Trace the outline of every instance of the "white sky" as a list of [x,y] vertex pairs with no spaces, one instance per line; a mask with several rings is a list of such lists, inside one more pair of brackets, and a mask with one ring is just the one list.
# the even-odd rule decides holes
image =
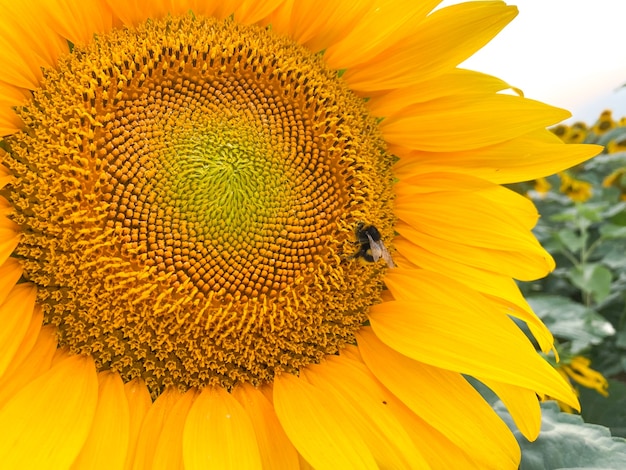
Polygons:
[[[573,113],[573,120],[583,120],[591,125],[603,109],[613,109],[615,118],[626,116],[626,88],[618,90],[626,81],[626,0],[507,0],[508,4],[518,5],[519,15],[490,43],[461,66],[494,75],[523,90],[525,96],[568,109]],[[459,0],[443,0],[442,6],[461,2]]]

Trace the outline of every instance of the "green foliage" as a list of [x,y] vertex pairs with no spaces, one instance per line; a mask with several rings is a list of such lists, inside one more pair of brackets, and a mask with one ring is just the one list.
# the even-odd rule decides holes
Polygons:
[[626,383],[614,380],[609,380],[609,388],[611,392],[608,397],[604,397],[594,391],[589,389],[581,388],[580,393],[581,400],[585,403],[581,415],[584,420],[591,423],[603,423],[603,425],[610,427],[612,434],[619,436],[626,436]]
[[[558,350],[564,361],[577,355],[582,355],[592,360],[592,367],[606,377],[621,380],[626,376],[626,203],[620,190],[611,186],[602,186],[607,177],[626,164],[626,152],[603,154],[575,169],[576,178],[583,179],[592,185],[591,197],[583,202],[576,202],[559,192],[558,176],[548,177],[553,189],[541,196],[527,186],[528,191],[542,215],[536,228],[536,236],[557,261],[557,269],[545,279],[521,285],[522,290],[536,312],[550,328],[558,342]],[[595,413],[586,417],[611,428],[615,434],[626,436],[624,424],[618,426],[614,421],[601,421],[611,416]],[[620,401],[626,399],[626,390],[615,379],[609,389],[610,399]],[[596,408],[599,402],[610,400],[594,392],[580,394],[582,407],[586,409],[590,399]]]
[[560,412],[556,403],[552,402],[542,404],[542,426],[540,435],[536,441],[530,442],[519,433],[505,407],[500,403],[495,404],[494,408],[512,430],[522,450],[522,457],[520,470],[543,470],[585,468],[623,470],[626,466],[626,440],[612,436],[606,427],[590,424],[585,424],[580,416]]
[[601,315],[593,309],[585,306],[569,298],[559,295],[538,294],[528,297],[529,303],[535,312],[542,320],[554,335],[561,340],[560,347],[562,351],[567,346],[567,352],[571,355],[582,354],[591,347],[602,343],[605,338],[614,334],[616,329]]

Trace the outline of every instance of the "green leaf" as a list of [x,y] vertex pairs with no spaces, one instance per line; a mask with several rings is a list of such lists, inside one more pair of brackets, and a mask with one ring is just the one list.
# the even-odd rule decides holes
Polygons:
[[527,299],[532,308],[554,335],[563,340],[570,342],[570,352],[575,355],[591,346],[601,343],[604,338],[614,334],[615,330],[611,323],[595,311],[565,297],[545,294],[531,296]]
[[626,385],[622,382],[609,379],[609,396],[605,397],[601,395],[594,390],[580,387],[580,399],[582,407],[582,411],[581,415],[586,422],[602,425],[610,428],[612,435],[622,437],[626,437]]
[[578,213],[575,207],[570,208],[562,209],[549,217],[549,221],[554,222],[572,222],[576,221],[578,217]]
[[607,208],[607,204],[604,202],[600,202],[598,203],[592,203],[580,204],[576,206],[580,217],[579,222],[581,228],[586,228],[593,223],[600,222],[603,220],[602,212]]
[[564,246],[572,253],[576,253],[580,251],[584,246],[584,238],[580,236],[578,232],[568,228],[564,228],[566,229],[559,230],[555,235],[558,241]]
[[602,302],[610,293],[612,278],[612,274],[610,270],[599,264],[594,263],[583,266],[578,266],[569,271],[568,276],[572,282],[584,292],[591,294],[598,303]]
[[596,143],[600,145],[605,145],[611,141],[616,140],[621,140],[626,138],[626,127],[618,127],[613,129],[599,137]]
[[606,218],[611,218],[611,222],[618,225],[626,225],[626,224],[620,222],[620,218],[616,219],[616,216],[623,215],[626,210],[626,202],[620,202],[615,204],[612,204],[603,211],[602,215]]
[[621,167],[626,166],[626,152],[616,152],[618,153],[600,155],[584,163],[585,168],[585,172],[595,172],[605,176],[609,174],[613,171]]
[[541,432],[537,440],[530,442],[526,440],[516,428],[501,402],[495,405],[494,409],[511,428],[522,450],[522,457],[520,470],[542,470],[583,468],[624,470],[626,466],[626,440],[616,437],[612,437],[608,428],[594,424],[585,424],[581,416],[560,412],[556,402],[547,402],[542,404],[542,421]]
[[[626,329],[619,329],[618,330],[616,336],[616,346],[623,348],[626,348]],[[622,327],[624,326],[620,325],[621,328],[624,328]]]
[[610,223],[606,223],[600,227],[599,231],[603,239],[617,239],[626,238],[626,226],[615,225]]
[[597,303],[601,303],[609,294],[611,290],[611,285],[613,278],[612,272],[607,268],[599,264],[594,266],[591,273],[589,287]]
[[619,241],[613,240],[607,240],[603,245],[601,250],[599,250],[602,254],[601,263],[616,271],[620,270],[626,271],[626,251],[624,248],[624,242],[620,240]]
[[626,369],[626,350],[617,346],[616,344],[615,337],[608,337],[601,344],[593,347],[589,352],[589,359],[591,359],[593,368],[599,371],[606,377],[612,377],[622,375]]
[[613,224],[626,226],[626,209],[624,209],[624,203],[620,203],[621,206],[622,204],[622,210],[616,213],[612,216],[610,220]]

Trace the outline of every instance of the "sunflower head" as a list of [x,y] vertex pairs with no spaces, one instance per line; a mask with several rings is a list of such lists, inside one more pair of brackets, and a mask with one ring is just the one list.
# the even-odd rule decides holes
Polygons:
[[525,435],[532,439],[539,432],[538,392],[577,406],[572,390],[536,351],[510,317],[525,321],[543,351],[552,348],[552,337],[521,296],[514,281],[543,277],[555,264],[530,232],[538,216],[531,202],[500,185],[541,178],[587,159],[598,150],[578,145],[565,146],[545,128],[567,117],[568,113],[526,98],[499,79],[456,67],[513,19],[517,10],[500,2],[472,2],[432,11],[438,2],[233,1],[127,2],[119,0],[52,1],[5,5],[0,92],[1,167],[0,312],[8,325],[0,340],[0,419],[6,434],[0,441],[0,459],[11,467],[26,462],[57,468],[90,468],[98,462],[147,468],[157,461],[169,468],[272,468],[338,468],[517,467],[520,452],[511,433],[464,377],[473,375],[502,397]]
[[586,181],[576,179],[567,172],[561,172],[559,175],[561,180],[560,191],[566,195],[572,200],[576,202],[584,202],[591,198],[593,190],[593,185]]
[[369,306],[380,301],[383,270],[378,262],[356,267],[356,229],[365,219],[391,238],[393,226],[391,160],[376,124],[363,103],[317,55],[287,39],[256,26],[188,15],[143,23],[134,29],[117,29],[59,59],[58,68],[49,70],[30,102],[16,111],[26,127],[23,132],[7,137],[4,162],[16,179],[3,195],[16,210],[10,217],[25,234],[13,254],[21,259],[25,279],[38,285],[38,302],[43,308],[45,321],[58,327],[60,344],[76,353],[93,355],[98,369],[118,371],[126,381],[142,376],[155,396],[171,385],[182,388],[270,382],[278,371],[297,372],[300,368],[346,346],[365,319]]

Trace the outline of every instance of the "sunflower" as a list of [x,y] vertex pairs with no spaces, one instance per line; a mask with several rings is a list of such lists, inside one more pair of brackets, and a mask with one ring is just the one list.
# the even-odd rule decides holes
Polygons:
[[543,277],[555,265],[530,232],[539,215],[530,201],[500,185],[550,175],[597,154],[596,147],[565,145],[545,128],[569,116],[567,112],[520,96],[500,79],[457,67],[501,30],[518,12],[501,2],[472,2],[434,10],[439,1],[234,0],[161,2],[110,0],[40,0],[3,3],[0,92],[2,238],[1,249],[0,461],[8,468],[237,468],[516,468],[521,458],[514,436],[465,378],[471,375],[502,397],[523,435],[534,440],[541,424],[537,393],[578,407],[570,387],[537,352],[512,318],[525,322],[543,351],[552,349],[552,336],[524,301],[514,281]]
[[[587,358],[583,356],[575,356],[565,359],[562,358],[561,363],[556,365],[556,369],[562,377],[570,383],[575,393],[578,395],[578,385],[594,390],[605,397],[609,396],[608,388],[609,384],[606,378],[599,372],[590,367],[591,361]],[[561,410],[572,414],[575,410],[569,405],[559,402]]]
[[600,136],[617,127],[618,123],[613,119],[611,110],[604,110],[600,116],[594,124],[591,129],[596,136]]
[[534,190],[540,198],[544,198],[551,190],[552,186],[546,177],[542,177],[534,180]]
[[550,129],[553,133],[566,143],[583,143],[589,133],[589,129],[588,129],[586,124],[582,122],[576,122],[571,126],[561,124]]
[[558,371],[564,378],[587,388],[593,389],[605,397],[608,397],[608,390],[609,384],[605,377],[599,372],[590,367],[591,361],[587,358],[583,356],[574,356],[565,364],[557,366]]
[[[610,174],[605,177],[601,185],[606,188],[614,187],[619,191],[620,197],[619,195],[620,200],[626,201],[626,167],[622,167],[617,169]],[[607,153],[611,153],[610,151]]]
[[593,185],[586,181],[577,179],[569,174],[568,172],[560,172],[559,175],[561,181],[560,192],[566,195],[573,201],[578,202],[584,202],[591,198],[593,191]]

